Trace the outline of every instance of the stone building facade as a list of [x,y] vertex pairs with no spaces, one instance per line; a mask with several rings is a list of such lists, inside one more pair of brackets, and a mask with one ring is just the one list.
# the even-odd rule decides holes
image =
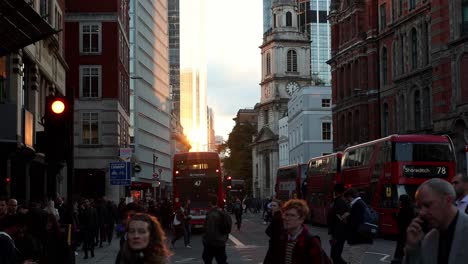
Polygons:
[[258,132],[253,141],[253,151],[252,155],[253,161],[253,191],[255,197],[268,197],[273,195],[276,171],[279,166],[279,119],[283,117],[287,111],[287,103],[292,93],[304,86],[311,84],[310,63],[310,42],[307,35],[299,31],[297,11],[297,5],[295,0],[275,0],[272,4],[272,28],[264,34],[263,42],[261,46],[262,60],[261,95],[261,101],[254,106],[258,116]]

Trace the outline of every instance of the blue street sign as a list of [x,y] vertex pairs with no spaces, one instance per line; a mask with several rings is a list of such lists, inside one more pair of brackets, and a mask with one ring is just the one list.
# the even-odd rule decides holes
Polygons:
[[110,165],[110,184],[113,185],[131,185],[131,164],[128,162],[111,162]]

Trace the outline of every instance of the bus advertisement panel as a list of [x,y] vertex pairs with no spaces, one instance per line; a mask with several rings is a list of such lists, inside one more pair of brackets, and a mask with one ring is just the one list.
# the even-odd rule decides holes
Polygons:
[[209,208],[209,202],[212,197],[216,197],[218,202],[218,206],[223,207],[224,203],[223,184],[220,159],[218,154],[214,152],[190,152],[175,154],[173,160],[173,185],[174,199],[173,203],[176,208],[184,206],[187,200],[191,200],[191,210],[190,214],[192,217],[191,222],[194,228],[200,228],[204,226],[205,216]]
[[455,174],[456,162],[453,144],[448,136],[424,135],[392,135],[392,136],[350,147],[345,150],[342,162],[342,175],[345,188],[353,187],[360,190],[364,199],[375,208],[379,215],[381,235],[394,235],[399,232],[395,216],[398,211],[398,200],[401,195],[409,195],[413,202],[417,187],[426,180],[432,178],[440,178],[451,181]]
[[327,225],[327,215],[334,197],[333,196],[334,185],[341,182],[341,164],[342,152],[331,154],[310,159],[308,163],[307,178],[307,194],[304,196],[310,208],[311,212],[311,221],[316,224]]
[[286,201],[292,198],[302,198],[302,184],[306,178],[307,168],[307,164],[296,164],[278,168],[275,187],[276,198],[282,201]]

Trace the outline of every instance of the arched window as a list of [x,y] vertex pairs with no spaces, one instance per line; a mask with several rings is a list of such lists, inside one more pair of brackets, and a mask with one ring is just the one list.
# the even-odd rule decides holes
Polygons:
[[414,126],[415,130],[417,130],[421,129],[421,104],[420,91],[418,90],[417,89],[414,93]]
[[291,12],[287,12],[286,15],[286,25],[287,27],[291,27],[292,25],[292,16]]
[[381,74],[382,78],[382,82],[384,85],[388,84],[388,56],[387,49],[385,46],[382,50],[382,72]]
[[266,58],[266,75],[270,75],[271,73],[271,58],[269,53],[267,53]]
[[405,72],[405,59],[404,54],[405,50],[404,39],[403,33],[400,37],[400,70],[400,74],[404,74]]
[[290,72],[297,72],[297,54],[295,50],[289,50],[287,53],[287,71]]
[[360,128],[361,130],[360,117],[359,110],[355,110],[353,118],[354,118],[353,124],[354,123],[353,133],[354,135],[354,142],[358,142],[359,144]]
[[346,123],[347,121],[346,135],[346,144],[351,144],[352,140],[354,139],[353,134],[353,125],[352,114],[353,113],[349,112],[347,118]]
[[399,109],[398,114],[399,112],[399,117],[398,124],[399,124],[398,128],[398,132],[400,133],[405,132],[406,128],[405,129],[406,116],[405,118],[406,112],[405,105],[406,107],[405,96],[400,94],[398,106]]
[[430,126],[431,124],[431,110],[430,101],[431,103],[430,95],[430,91],[428,87],[427,87],[423,89],[422,96],[422,101],[423,105],[422,109],[423,113],[423,126],[426,127]]
[[345,143],[345,123],[346,121],[345,116],[343,113],[340,118],[341,122],[339,122],[339,141],[339,145],[344,145]]
[[397,47],[396,49],[397,44],[396,41],[393,41],[392,46],[392,59],[391,57],[392,63],[392,79],[394,79],[397,74]]
[[418,54],[417,49],[418,49],[417,36],[417,32],[415,28],[414,27],[411,31],[411,58],[412,68],[413,70],[417,69],[417,59]]
[[383,108],[383,124],[382,131],[383,135],[382,136],[384,137],[389,135],[389,108],[387,103],[384,103]]

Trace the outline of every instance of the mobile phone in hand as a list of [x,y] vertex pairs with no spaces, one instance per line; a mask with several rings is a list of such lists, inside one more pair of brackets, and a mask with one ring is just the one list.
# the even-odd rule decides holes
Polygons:
[[428,233],[431,229],[427,221],[423,219],[423,223],[421,225],[422,230],[424,233]]

